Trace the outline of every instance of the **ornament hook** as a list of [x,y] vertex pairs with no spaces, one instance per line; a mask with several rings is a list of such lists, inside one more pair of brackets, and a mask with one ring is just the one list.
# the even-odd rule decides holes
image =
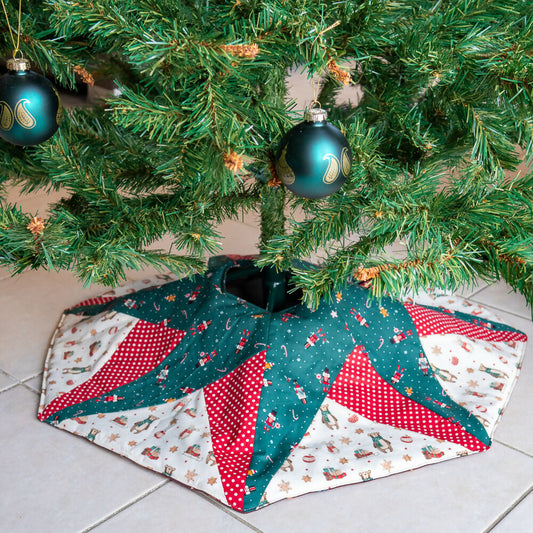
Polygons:
[[313,79],[312,86],[313,84],[313,100],[311,103],[310,109],[312,109],[316,106],[321,109],[321,105],[318,100],[318,96],[320,84],[320,77]]

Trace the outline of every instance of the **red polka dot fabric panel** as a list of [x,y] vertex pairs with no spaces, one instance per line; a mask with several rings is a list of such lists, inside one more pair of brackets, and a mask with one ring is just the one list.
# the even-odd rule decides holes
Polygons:
[[272,313],[251,301],[225,291],[228,272],[260,273],[250,258],[224,256],[211,259],[207,274],[183,281],[163,274],[76,304],[62,315],[46,358],[38,419],[70,432],[196,490],[200,490],[239,512],[251,511],[285,498],[369,480],[488,450],[519,373],[527,338],[523,333],[507,325],[478,304],[455,296],[423,294],[401,302],[391,299],[373,302],[366,289],[352,281],[313,311],[299,304]]

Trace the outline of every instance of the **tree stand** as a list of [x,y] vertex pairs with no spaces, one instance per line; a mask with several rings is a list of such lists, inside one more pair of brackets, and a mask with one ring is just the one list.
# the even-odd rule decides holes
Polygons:
[[301,299],[301,291],[297,290],[291,290],[290,278],[291,274],[287,271],[278,272],[274,267],[265,267],[261,269],[257,267],[253,266],[246,269],[233,269],[227,273],[225,280],[225,291],[245,300],[253,303],[266,311],[272,312],[276,312],[295,305],[299,303]]

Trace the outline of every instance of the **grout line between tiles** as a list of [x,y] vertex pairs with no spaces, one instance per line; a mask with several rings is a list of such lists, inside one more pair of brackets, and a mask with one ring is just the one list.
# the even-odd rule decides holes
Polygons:
[[0,368],[0,374],[1,374],[15,381],[10,385],[9,385],[4,388],[0,389],[0,393],[5,392],[19,385],[21,385],[32,392],[39,393],[39,391],[33,388],[27,384],[28,381],[33,379],[42,375],[42,371],[23,379],[19,379],[8,372]]
[[491,285],[487,284],[486,284],[482,287],[480,287],[473,291],[467,298],[468,299],[472,299],[482,291]]
[[521,449],[517,447],[500,440],[496,439],[492,440],[508,448],[518,452],[529,457],[533,458],[533,453],[528,452]]
[[21,384],[17,382],[15,383],[14,383],[5,387],[5,388],[0,389],[0,394],[8,391],[20,385]]
[[[21,381],[21,383],[24,387],[30,391],[39,395],[41,394],[42,382],[42,373],[39,373],[35,375],[25,379]],[[37,378],[41,376],[41,382],[37,387],[37,388],[32,387],[28,382],[33,379]]]
[[38,395],[38,397],[41,393],[40,391],[34,388],[33,388],[29,385],[25,383],[21,383],[21,385],[29,391],[33,393]]
[[32,379],[36,378],[40,376],[42,376],[42,371],[40,371],[35,374],[25,378],[21,380],[20,379],[21,383],[24,383]]
[[0,373],[5,375],[11,378],[12,379],[17,380],[15,381],[20,382],[20,380],[19,380],[14,376],[7,371],[1,368],[0,369]]
[[6,371],[2,369],[0,369],[0,374],[4,375],[15,382],[9,385],[8,385],[4,388],[0,389],[0,393],[5,392],[17,386],[22,384],[20,380]]
[[164,480],[146,492],[140,495],[136,498],[124,505],[120,507],[116,510],[110,514],[99,520],[93,524],[82,530],[80,533],[86,533],[94,529],[120,513],[143,499],[147,496],[155,492],[169,482],[169,480]]
[[205,500],[244,525],[248,527],[253,531],[257,533],[263,533],[262,531],[248,522],[240,516],[229,510],[226,506],[219,502],[209,497],[205,494],[201,492],[195,493],[200,496]]
[[519,497],[494,521],[490,524],[488,528],[483,531],[483,533],[489,533],[503,520],[524,500],[533,492],[533,485],[528,489]]

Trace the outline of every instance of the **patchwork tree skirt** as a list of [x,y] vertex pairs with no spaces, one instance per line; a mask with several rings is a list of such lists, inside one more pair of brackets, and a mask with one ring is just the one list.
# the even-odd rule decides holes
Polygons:
[[356,283],[349,284],[314,311],[297,304],[273,313],[225,289],[228,273],[251,268],[251,260],[222,257],[212,259],[207,275],[177,281],[162,275],[84,302],[64,312],[47,356],[38,419],[77,435],[213,497],[238,511],[250,511],[284,498],[373,479],[486,450],[515,383],[525,349],[526,335],[494,320],[486,309],[457,297],[425,296],[401,303],[395,300],[369,301],[367,291]]

